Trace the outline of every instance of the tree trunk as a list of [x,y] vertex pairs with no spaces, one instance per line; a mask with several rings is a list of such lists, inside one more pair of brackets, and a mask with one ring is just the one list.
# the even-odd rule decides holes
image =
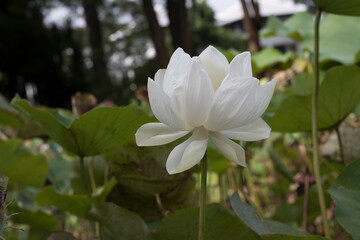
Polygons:
[[83,0],[83,6],[87,25],[87,29],[89,36],[89,40],[90,46],[92,50],[93,71],[95,83],[101,84],[106,86],[110,82],[108,77],[105,59],[104,56],[103,44],[102,39],[101,24],[99,20],[97,8],[101,2],[98,0]]
[[170,25],[173,46],[175,49],[179,47],[183,48],[183,50],[191,55],[193,55],[192,33],[187,21],[187,10],[185,4],[185,0],[167,0],[167,7]]
[[261,49],[259,41],[259,31],[261,27],[261,21],[259,12],[259,8],[258,4],[256,0],[251,0],[251,2],[249,2],[245,0],[241,0],[241,2],[244,14],[243,23],[244,30],[246,31],[249,37],[248,42],[248,47],[251,52],[257,52]]
[[157,63],[159,68],[166,68],[168,64],[169,60],[169,52],[165,42],[165,38],[164,33],[158,22],[156,14],[154,10],[152,0],[143,0],[143,6],[148,23],[151,36],[152,40],[154,44],[157,56]]

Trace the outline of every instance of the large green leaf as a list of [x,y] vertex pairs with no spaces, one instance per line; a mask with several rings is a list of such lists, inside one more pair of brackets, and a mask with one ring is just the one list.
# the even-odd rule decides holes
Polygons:
[[47,239],[45,240],[76,240],[76,238],[71,234],[67,232],[63,231],[57,231],[52,233],[51,234],[51,235],[47,237]]
[[274,48],[266,48],[261,51],[257,53],[252,53],[253,73],[255,74],[259,73],[263,71],[267,68],[278,63],[285,63],[289,61],[293,56],[293,54],[289,52],[285,54],[282,53],[278,50]]
[[286,36],[294,38],[295,40],[302,41],[313,36],[313,27],[314,23],[312,15],[308,12],[302,12],[295,14],[283,22],[278,18],[274,16],[270,16],[265,27],[261,31],[261,36],[265,38],[272,36]]
[[36,203],[41,206],[55,206],[63,211],[71,213],[75,215],[83,218],[87,218],[90,208],[90,204],[87,195],[63,195],[59,194],[54,191],[53,187],[49,186],[42,189],[38,194],[35,199]]
[[165,208],[172,211],[182,207],[188,198],[192,195],[195,185],[195,181],[192,175],[192,171],[187,171],[183,173],[172,175],[168,174],[165,166],[168,156],[173,148],[183,140],[182,139],[169,144],[153,147],[146,147],[138,148],[134,142],[125,144],[117,149],[106,154],[106,158],[111,162],[110,170],[113,176],[115,176],[119,183],[110,193],[107,200],[135,212],[148,222],[158,220],[163,214],[157,204],[155,196],[158,194]]
[[[360,50],[360,45],[358,44],[360,40],[360,30],[359,17],[355,17],[343,16],[331,14],[327,14],[321,21],[320,26],[320,49],[320,58],[321,62],[326,62],[330,60],[334,60],[343,64],[354,64],[358,59],[356,57]],[[314,20],[310,13],[305,12],[303,13],[298,13],[283,22],[279,19],[275,17],[270,17],[265,27],[261,31],[262,37],[279,36],[287,36],[302,42],[302,47],[311,51],[313,51],[314,41],[314,36],[313,32],[314,26]],[[330,0],[326,2],[333,2],[336,6],[338,1]],[[339,0],[343,2],[348,0]],[[352,0],[348,2],[353,2]]]
[[24,148],[20,139],[13,139],[6,141],[0,139],[0,172],[9,177],[9,184],[14,184],[16,183],[25,186],[41,187],[44,183],[48,170],[48,165],[44,155],[40,154],[34,155],[28,150]]
[[[360,23],[359,25],[360,17],[353,17],[328,14],[321,20],[320,24],[319,55],[320,61],[324,61],[332,59],[346,65],[349,64],[353,64],[356,60],[357,53],[360,51]],[[303,43],[303,48],[313,51],[314,42],[314,38],[312,37],[306,39]]]
[[330,13],[345,15],[356,16],[360,16],[360,1],[358,0],[313,0],[314,2],[320,9]]
[[341,224],[343,228],[351,234],[354,240],[360,240],[360,201],[359,203],[360,195],[360,186],[359,182],[360,176],[360,158],[347,166],[346,167],[333,184],[329,190],[329,192],[336,203],[335,217],[337,221]]
[[67,150],[81,156],[93,156],[113,149],[133,139],[136,131],[141,125],[153,119],[140,109],[134,105],[130,105],[125,107],[98,107],[86,113],[73,121],[63,116],[53,109],[41,109],[33,107],[28,101],[22,99],[14,98],[11,105],[25,117],[37,124],[40,128],[54,140]]
[[281,234],[263,234],[261,236],[263,240],[328,240],[330,239],[320,236],[316,235],[310,236],[292,236]]
[[96,221],[100,223],[100,236],[102,240],[116,240],[120,239],[125,240],[150,240],[151,236],[150,232],[147,226],[140,216],[130,211],[120,207],[112,203],[104,203],[96,208],[91,210],[90,215],[91,218]]
[[26,125],[22,119],[20,117],[9,105],[9,104],[5,98],[0,95],[0,125],[5,125],[10,126],[16,128],[24,128]]
[[[360,90],[359,86],[360,82],[360,68],[355,66],[339,66],[326,71],[323,82],[320,87],[318,104],[319,108],[319,117],[318,121],[319,129],[325,129],[333,127],[340,123],[349,113],[351,113],[360,101]],[[303,96],[299,96],[291,95],[283,100],[275,113],[274,117],[269,119],[268,123],[271,127],[273,131],[286,132],[290,132],[311,131],[311,95]]]
[[291,235],[304,236],[308,234],[299,230],[282,223],[270,220],[264,220],[260,219],[256,214],[256,209],[249,205],[244,203],[240,198],[238,193],[236,192],[230,197],[231,204],[234,210],[241,220],[248,225],[248,226],[259,234],[276,233]]
[[40,229],[47,233],[54,231],[57,229],[58,225],[57,219],[53,216],[47,214],[38,210],[34,212],[22,209],[18,209],[20,210],[16,212],[20,212],[22,213],[11,218],[12,221],[19,224],[28,224],[33,229]]
[[[262,238],[239,219],[231,214],[227,209],[218,204],[211,204],[206,207],[205,222],[205,240],[242,240],[244,239],[259,240]],[[180,210],[166,217],[159,225],[155,231],[154,234],[155,239],[162,240],[198,240],[198,235],[199,213],[199,208],[189,208]]]

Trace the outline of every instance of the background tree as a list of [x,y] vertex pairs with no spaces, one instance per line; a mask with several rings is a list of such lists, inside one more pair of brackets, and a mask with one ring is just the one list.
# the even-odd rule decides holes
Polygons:
[[259,41],[259,33],[261,26],[261,22],[259,10],[259,5],[257,1],[258,0],[241,0],[241,3],[244,15],[243,20],[243,25],[244,29],[248,35],[248,49],[252,52],[257,52],[261,49]]
[[159,24],[155,11],[154,12],[153,1],[151,0],[142,0],[145,15],[146,15],[147,20],[152,40],[153,41],[156,52],[157,63],[159,68],[166,68],[167,65],[169,61],[169,52],[165,42],[165,36],[163,30]]

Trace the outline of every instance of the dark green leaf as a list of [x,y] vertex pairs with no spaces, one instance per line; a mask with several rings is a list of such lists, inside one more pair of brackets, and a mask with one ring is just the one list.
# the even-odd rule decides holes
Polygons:
[[292,236],[281,234],[263,234],[261,236],[263,240],[328,240],[330,239],[320,236],[316,235],[312,236]]
[[150,240],[151,238],[150,232],[147,226],[140,216],[130,211],[120,207],[112,203],[104,203],[96,208],[91,210],[90,215],[93,220],[99,222],[100,226],[100,236],[102,240],[116,240],[120,239],[127,240]]
[[271,160],[276,170],[292,182],[294,182],[293,175],[284,163],[281,158],[277,153],[272,147],[269,147],[268,152]]
[[58,232],[54,232],[45,240],[76,240],[76,238],[71,234],[67,232],[63,231],[56,231]]
[[44,156],[40,154],[36,155],[33,154],[22,146],[22,141],[18,139],[13,139],[6,141],[0,140],[0,169],[3,174],[9,177],[9,184],[14,184],[16,183],[25,186],[41,187],[44,183],[48,170],[48,165],[46,160]]
[[329,190],[329,192],[336,203],[335,217],[337,221],[341,224],[343,228],[351,234],[354,240],[360,240],[360,201],[359,203],[360,195],[360,186],[358,181],[360,178],[360,158],[347,166],[346,167],[333,184]]
[[[261,240],[260,236],[245,224],[219,204],[212,204],[206,207],[205,222],[205,240],[242,240],[244,239]],[[183,209],[171,214],[162,221],[154,233],[155,239],[164,240],[198,240],[198,235],[199,213],[199,208],[190,208],[188,209]]]
[[92,156],[109,151],[133,139],[136,131],[141,125],[152,120],[147,114],[134,105],[130,105],[125,107],[98,107],[84,114],[72,122],[55,110],[47,109],[41,109],[33,107],[28,101],[16,98],[10,104],[25,117],[35,123],[47,134],[55,141],[67,150],[81,156]]
[[360,16],[360,1],[358,0],[339,0],[333,1],[335,0],[313,0],[314,2],[320,9],[330,13],[345,15],[354,16]]
[[12,221],[16,223],[24,224],[28,224],[31,228],[34,228],[42,230],[47,232],[51,232],[56,230],[58,226],[58,223],[55,217],[52,216],[40,211],[39,210],[34,212],[26,210],[20,209],[22,210],[19,209],[22,213],[11,218]]
[[52,187],[49,186],[42,189],[38,194],[35,199],[36,203],[41,206],[55,206],[63,211],[71,213],[75,215],[83,218],[87,218],[90,208],[90,204],[86,195],[63,195],[56,193]]
[[291,227],[282,223],[270,220],[261,220],[256,214],[256,209],[251,206],[242,202],[237,191],[230,197],[231,204],[234,210],[241,220],[248,225],[248,226],[259,234],[277,233],[300,236],[308,235],[308,234],[297,229]]
[[218,173],[225,173],[228,169],[230,165],[230,162],[222,155],[212,148],[210,147],[208,147],[207,152],[207,158],[209,162],[209,170]]
[[[318,104],[319,108],[319,117],[318,121],[319,129],[327,129],[335,126],[341,122],[349,113],[351,113],[360,101],[360,88],[358,87],[360,83],[360,68],[355,66],[339,66],[326,71],[323,82],[320,87]],[[284,99],[278,108],[273,118],[269,119],[268,123],[273,131],[286,132],[290,132],[311,131],[311,95],[305,96],[296,96],[292,95]]]

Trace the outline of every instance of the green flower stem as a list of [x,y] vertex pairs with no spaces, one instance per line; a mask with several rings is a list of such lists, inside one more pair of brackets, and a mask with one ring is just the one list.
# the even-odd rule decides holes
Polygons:
[[341,157],[342,163],[345,164],[345,160],[343,147],[342,140],[339,128],[339,126],[337,126],[336,129],[337,136],[338,140],[339,146]]
[[206,200],[207,180],[207,157],[206,152],[202,160],[201,161],[201,188],[200,203],[200,207],[199,226],[199,240],[204,240],[205,238],[205,214]]
[[80,160],[80,165],[81,175],[85,190],[91,204],[93,207],[94,201],[93,203],[92,195],[90,191],[89,184],[85,174],[85,169],[84,158],[83,156],[79,156]]
[[319,81],[319,26],[321,14],[321,10],[318,7],[317,9],[315,21],[315,26],[314,33],[315,31],[314,48],[314,76],[315,74],[314,88],[312,102],[312,132],[313,148],[314,174],[316,179],[316,183],[317,189],[320,208],[324,227],[325,237],[330,238],[330,232],[329,225],[327,217],[325,200],[321,182],[320,169],[319,153],[318,144],[318,135],[317,137],[318,129],[318,103]]

